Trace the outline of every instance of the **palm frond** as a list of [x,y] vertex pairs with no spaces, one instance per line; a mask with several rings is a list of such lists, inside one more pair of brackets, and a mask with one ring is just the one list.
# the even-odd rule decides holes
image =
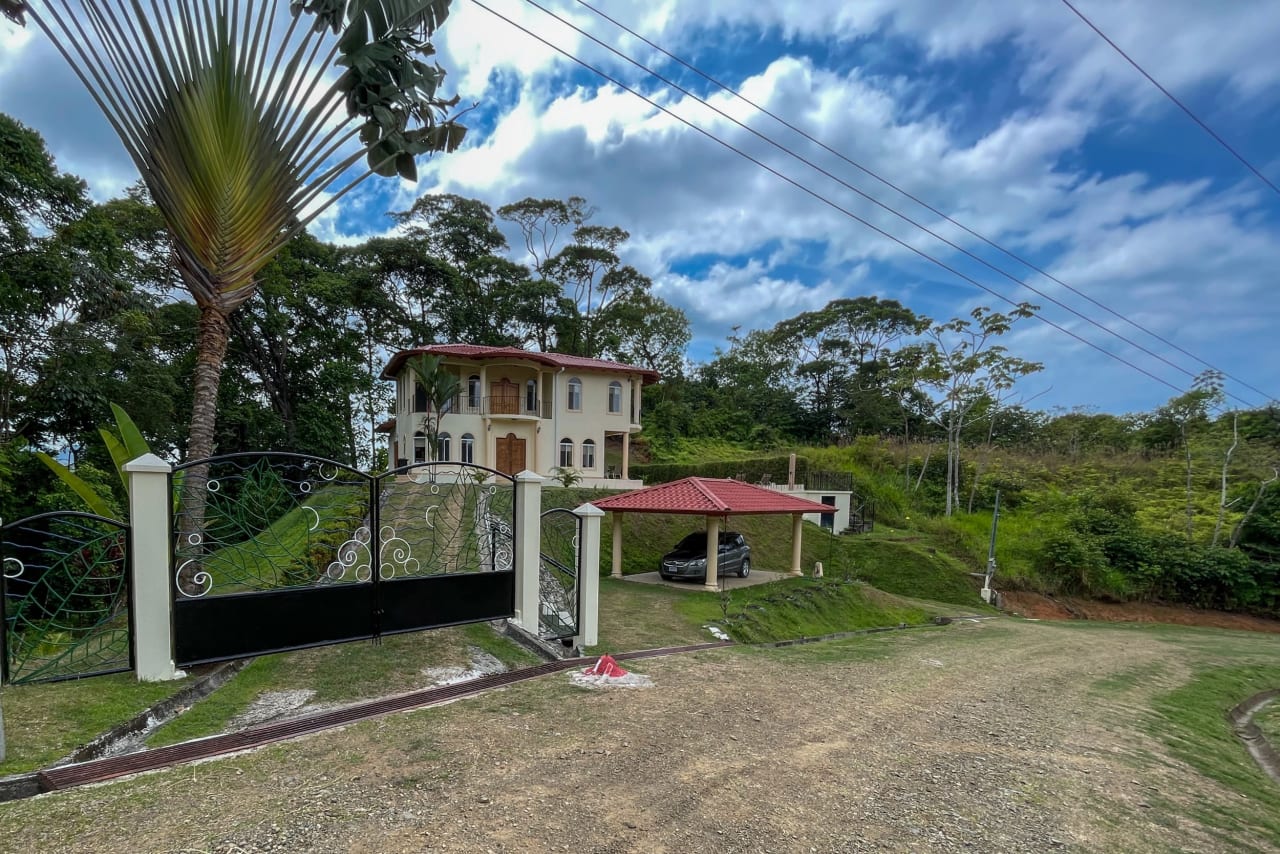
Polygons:
[[[432,52],[427,40],[447,16],[450,0],[296,0],[288,5],[289,25],[277,29],[278,4],[217,0],[175,0],[166,6],[134,0],[16,2],[0,0],[0,12],[19,22],[25,12],[50,36],[117,131],[175,238],[179,270],[197,302],[228,312],[252,295],[255,275],[277,250],[312,219],[371,173],[413,175],[415,154],[456,148],[463,130],[444,120],[444,111],[455,103],[435,96],[444,71],[421,60]],[[368,170],[339,186],[362,157]]]

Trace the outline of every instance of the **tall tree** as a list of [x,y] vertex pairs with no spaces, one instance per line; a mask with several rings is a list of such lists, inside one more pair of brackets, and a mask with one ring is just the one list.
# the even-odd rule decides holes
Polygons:
[[[436,96],[445,71],[425,61],[433,51],[429,39],[448,14],[450,0],[303,0],[289,4],[291,19],[282,37],[275,31],[276,4],[233,4],[225,0],[182,0],[173,14],[157,16],[140,0],[111,5],[6,0],[1,11],[21,25],[28,13],[64,56],[118,133],[174,237],[175,265],[200,312],[188,457],[212,454],[219,382],[230,333],[229,316],[254,294],[256,274],[273,255],[317,215],[371,173],[416,178],[415,155],[456,148],[465,130],[444,117],[454,103]],[[348,182],[348,169],[364,158],[368,167]]]
[[6,441],[29,426],[19,422],[18,416],[36,380],[37,365],[51,352],[51,333],[56,326],[73,318],[75,297],[72,253],[58,233],[83,216],[89,208],[85,185],[78,177],[59,172],[40,135],[0,113],[0,441]]
[[1042,365],[1012,356],[996,340],[1009,331],[1017,321],[1033,316],[1036,306],[1023,302],[1007,315],[984,307],[975,308],[968,318],[956,318],[929,329],[922,380],[939,394],[938,419],[947,436],[947,454],[945,515],[951,516],[959,500],[961,437],[975,405],[1011,387],[1021,377],[1040,370]]
[[844,396],[862,397],[863,385],[887,378],[885,374],[871,367],[887,360],[894,344],[905,336],[922,334],[929,326],[930,320],[919,317],[896,301],[866,296],[834,300],[820,310],[807,312],[777,323],[769,333],[778,349],[795,353],[795,380],[808,386],[812,413],[818,437],[826,442],[837,428],[837,411]]

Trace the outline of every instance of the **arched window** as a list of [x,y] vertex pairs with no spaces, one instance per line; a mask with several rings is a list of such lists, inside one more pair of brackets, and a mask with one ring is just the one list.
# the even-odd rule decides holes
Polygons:
[[573,441],[567,438],[563,438],[559,444],[559,466],[562,468],[570,468],[573,464]]
[[462,435],[460,442],[461,462],[466,463],[474,463],[474,438],[472,434],[468,433]]
[[582,466],[583,469],[594,469],[595,465],[595,453],[596,447],[593,440],[588,439],[583,442],[581,450]]
[[442,461],[448,461],[450,458],[450,448],[451,436],[448,432],[439,434],[437,438],[437,460]]
[[427,443],[425,433],[419,431],[414,434],[413,440],[414,456],[414,462],[426,462],[426,451]]
[[467,384],[467,403],[470,410],[478,410],[480,406],[481,396],[481,384],[479,376],[474,374],[468,377]]
[[538,407],[537,400],[537,384],[536,380],[531,379],[526,382],[526,392],[525,409],[527,414],[537,414]]
[[428,405],[427,392],[425,387],[415,379],[413,380],[414,394],[414,412],[428,412]]
[[568,385],[568,409],[571,411],[582,411],[582,383],[580,379],[576,378],[570,378]]
[[608,412],[614,414],[622,412],[622,385],[619,381],[614,381],[609,384]]

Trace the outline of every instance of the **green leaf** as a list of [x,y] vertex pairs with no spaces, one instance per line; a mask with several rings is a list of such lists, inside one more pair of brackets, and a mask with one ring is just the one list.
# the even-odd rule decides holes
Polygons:
[[112,402],[110,405],[116,420],[119,437],[129,454],[129,460],[151,453],[151,449],[132,419],[123,408]]
[[127,495],[129,485],[127,475],[122,468],[131,458],[127,449],[122,441],[114,434],[104,428],[100,428],[99,433],[112,459],[115,468],[121,480]]
[[416,164],[413,155],[406,152],[403,152],[396,157],[395,163],[396,171],[400,177],[410,181],[417,181],[417,173]]
[[109,518],[116,518],[108,503],[93,487],[61,463],[55,460],[46,453],[38,450],[35,455],[79,496],[92,513]]
[[362,15],[357,15],[339,41],[338,46],[339,51],[345,54],[353,52],[364,45],[368,40],[368,26],[366,18]]

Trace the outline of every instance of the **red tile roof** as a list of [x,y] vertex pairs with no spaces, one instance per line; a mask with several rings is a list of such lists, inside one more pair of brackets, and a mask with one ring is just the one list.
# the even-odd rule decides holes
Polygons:
[[692,477],[591,501],[600,510],[624,512],[643,512],[698,515],[733,515],[834,512],[832,507],[771,489],[730,479]]
[[591,370],[637,374],[642,375],[642,382],[646,385],[659,381],[659,374],[653,370],[611,361],[550,352],[527,351],[516,347],[497,347],[468,344],[434,344],[395,353],[380,376],[384,379],[394,379],[407,359],[415,355],[424,354],[455,357],[478,360],[505,359],[523,359],[546,365],[568,369]]

